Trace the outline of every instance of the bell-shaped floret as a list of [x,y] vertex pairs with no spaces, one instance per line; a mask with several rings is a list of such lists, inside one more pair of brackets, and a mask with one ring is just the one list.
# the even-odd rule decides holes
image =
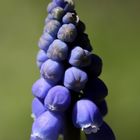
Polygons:
[[62,122],[62,116],[58,115],[59,114],[54,114],[48,111],[47,111],[44,113],[34,121],[32,128],[31,140],[57,140],[60,133],[61,128],[62,128],[63,123]]
[[56,87],[51,88],[48,93],[45,99],[45,105],[49,110],[54,111],[61,111],[59,112],[63,111],[62,112],[66,110],[69,106],[71,101],[71,98],[69,90],[63,86],[54,86]]
[[100,112],[98,108],[94,103],[89,100],[86,100],[85,99],[77,101],[74,107],[73,112],[73,122],[75,126],[82,129],[86,134],[97,133],[97,132],[102,124],[102,117]]
[[55,84],[61,80],[62,80],[63,76],[64,69],[62,64],[58,62],[54,61],[50,59],[48,59],[48,60],[44,62],[41,68],[40,72],[43,78],[48,81],[48,82],[53,83]]
[[87,74],[83,71],[75,67],[70,67],[72,68],[67,69],[64,76],[64,83],[65,87],[66,87],[72,90],[76,91],[80,92],[79,91],[83,89],[88,79],[88,78]]

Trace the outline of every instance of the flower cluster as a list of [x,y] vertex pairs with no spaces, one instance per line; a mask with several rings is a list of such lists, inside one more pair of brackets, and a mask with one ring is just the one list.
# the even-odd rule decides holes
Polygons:
[[67,122],[65,121],[68,116],[67,113],[71,116],[73,125],[77,128],[85,132],[88,140],[115,140],[113,133],[107,124],[103,121],[103,117],[107,114],[107,105],[105,99],[108,93],[107,87],[101,79],[99,79],[102,69],[102,62],[101,58],[92,52],[92,47],[88,38],[88,36],[85,32],[85,27],[84,23],[80,20],[74,8],[74,4],[72,0],[54,0],[50,2],[47,8],[48,15],[45,21],[45,25],[42,36],[40,37],[38,45],[40,49],[37,55],[36,61],[38,67],[40,71],[40,78],[34,83],[32,87],[32,91],[34,98],[32,102],[32,116],[34,120],[32,128],[31,140],[57,140],[60,134],[64,135],[64,130]]

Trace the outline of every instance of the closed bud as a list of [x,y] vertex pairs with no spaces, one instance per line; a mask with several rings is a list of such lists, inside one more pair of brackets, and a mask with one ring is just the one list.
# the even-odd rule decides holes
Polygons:
[[83,71],[75,67],[70,67],[72,68],[67,69],[64,76],[64,83],[65,87],[66,87],[72,90],[76,91],[80,92],[79,91],[83,89],[88,79],[88,78],[87,74]]
[[57,35],[58,39],[59,39],[65,42],[73,42],[75,39],[77,35],[77,30],[75,26],[76,25],[69,23],[71,24],[63,24],[59,30]]
[[52,36],[52,37],[56,37],[58,31],[61,26],[60,22],[56,20],[49,20],[46,24],[44,28],[44,32],[46,32]]
[[63,76],[64,69],[62,64],[58,62],[54,61],[50,59],[48,59],[48,60],[44,62],[41,68],[40,72],[43,78],[48,81],[48,82],[53,83],[55,84],[61,80],[62,80]]
[[40,38],[38,44],[39,48],[45,51],[47,51],[47,50],[49,46],[54,40],[54,38],[49,34],[45,32]]
[[66,0],[53,0],[53,2],[54,2],[59,6],[64,7],[66,4]]
[[86,50],[82,49],[82,48],[78,46],[74,48],[71,52],[69,62],[71,65],[78,67],[84,67],[89,65],[91,61],[90,59],[91,53]]
[[75,13],[67,12],[64,16],[62,20],[64,24],[68,24],[71,23],[75,24],[77,21],[77,17]]
[[92,102],[89,100],[80,100],[78,101],[77,101],[74,107],[73,112],[73,122],[75,126],[82,129],[86,134],[97,133],[97,132],[99,129],[99,128],[102,124],[102,118],[101,114],[98,109],[96,105]]
[[87,140],[115,140],[116,139],[114,134],[111,128],[104,122],[103,123],[100,128],[100,130],[96,133],[94,133],[87,135],[86,134]]
[[87,83],[84,89],[83,90],[85,97],[86,98],[87,98],[95,102],[98,102],[104,100],[104,99],[108,94],[108,90],[104,82],[98,78],[94,79],[94,78],[92,79],[90,78]]
[[66,2],[66,6],[65,4],[64,10],[67,12],[73,12],[75,7],[73,0],[65,0]]
[[50,14],[52,19],[58,20],[62,20],[61,19],[64,14],[64,12],[63,8],[59,7],[55,7]]
[[45,99],[45,105],[49,110],[54,111],[61,111],[59,112],[63,111],[62,112],[64,111],[69,107],[71,99],[70,93],[68,89],[62,86],[56,86],[52,88],[51,88],[48,93]]
[[53,84],[50,83],[45,80],[46,79],[41,78],[35,82],[32,87],[32,94],[36,97],[42,99],[44,99],[47,94],[49,89],[53,87]]
[[87,70],[86,70],[89,75],[95,77],[101,76],[100,75],[102,71],[102,65],[103,67],[102,59],[98,56],[94,54],[92,54],[91,57],[91,64],[90,64],[88,68],[87,66]]
[[41,101],[37,98],[34,98],[32,102],[32,115],[30,116],[32,116],[34,120],[38,118],[41,114],[45,112],[46,110],[44,106]]
[[68,48],[67,44],[63,42],[60,40],[56,39],[50,46],[47,52],[47,57],[56,61],[61,61],[66,59],[68,54]]
[[38,67],[41,68],[42,64],[48,59],[46,52],[43,50],[39,50],[36,58],[36,62]]
[[97,102],[96,104],[98,107],[103,117],[105,117],[107,115],[108,111],[107,103],[104,99],[103,101]]
[[54,2],[50,2],[47,7],[48,14],[49,12],[50,14],[52,10],[57,7],[57,4]]

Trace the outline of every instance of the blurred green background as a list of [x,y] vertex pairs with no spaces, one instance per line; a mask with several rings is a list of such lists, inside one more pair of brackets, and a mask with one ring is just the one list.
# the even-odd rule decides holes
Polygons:
[[[88,33],[94,48],[95,53],[102,57],[104,63],[103,72],[101,76],[109,88],[109,95],[107,98],[109,109],[109,113],[105,119],[114,131],[118,140],[136,140],[140,139],[140,73],[140,7],[139,9],[140,2],[137,0],[105,0],[107,1],[99,0],[75,0],[77,11],[79,16],[86,24],[87,28],[86,32]],[[36,54],[38,50],[37,42],[43,30],[44,20],[47,15],[46,10],[46,6],[50,0],[0,0],[0,140],[28,140],[31,129],[32,119],[30,118],[31,108],[30,108],[32,99],[31,90],[32,83],[39,77],[39,71],[36,66],[35,61]]]

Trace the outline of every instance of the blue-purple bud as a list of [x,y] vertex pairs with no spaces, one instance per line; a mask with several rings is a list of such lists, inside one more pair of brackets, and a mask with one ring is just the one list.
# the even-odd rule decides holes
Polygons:
[[49,46],[54,40],[54,38],[49,34],[45,32],[40,38],[38,44],[39,48],[45,51],[47,51],[47,50]]
[[58,6],[55,2],[50,2],[47,7],[48,14],[49,12],[50,14],[52,10]]
[[52,88],[51,88],[48,93],[45,99],[45,106],[51,111],[61,111],[59,112],[63,111],[62,112],[66,110],[69,106],[71,101],[71,98],[69,90],[63,86],[56,86]]
[[77,21],[77,17],[75,13],[67,12],[63,18],[62,20],[64,24],[68,24],[71,23],[75,24]]
[[48,82],[42,78],[41,78],[35,82],[32,87],[32,94],[36,97],[42,99],[44,99],[48,92],[50,88],[52,88],[54,85]]
[[42,64],[48,59],[46,52],[43,50],[39,50],[36,58],[36,62],[38,67],[41,68]]
[[108,90],[104,82],[98,78],[94,79],[93,77],[93,79],[89,79],[84,89],[83,90],[85,97],[86,98],[87,98],[95,102],[98,102],[104,100],[104,99],[108,94]]
[[40,72],[43,78],[48,81],[55,84],[62,79],[64,70],[63,65],[61,63],[54,61],[50,59],[48,59],[48,60],[44,62],[41,68]]
[[87,140],[115,140],[116,139],[114,134],[111,128],[104,122],[103,123],[100,128],[100,130],[96,133],[94,133],[87,135],[86,134]]
[[47,57],[53,60],[57,61],[61,61],[66,59],[68,54],[68,47],[66,43],[65,43],[60,40],[56,39],[50,46],[47,52]]
[[34,98],[32,102],[32,115],[31,115],[34,120],[38,118],[41,114],[45,112],[46,110],[44,106],[41,101],[37,98]]
[[64,10],[67,12],[73,12],[75,7],[73,0],[65,0],[66,2],[66,6],[65,4]]
[[60,7],[57,7],[53,9],[50,14],[51,18],[57,20],[61,20],[61,19],[64,14],[64,9]]
[[31,140],[33,139],[34,140],[57,140],[62,126],[62,117],[57,114],[54,114],[48,111],[47,111],[44,113],[34,121],[32,128]]
[[59,30],[57,35],[58,39],[59,39],[65,42],[73,42],[75,39],[77,35],[77,30],[75,26],[76,25],[69,23],[71,24],[63,24]]
[[101,114],[98,109],[96,105],[92,102],[89,100],[80,100],[78,101],[77,101],[74,107],[73,112],[73,122],[75,126],[82,129],[86,134],[97,133],[97,130],[98,132],[100,126],[102,125],[102,120],[103,122]]
[[80,92],[79,91],[83,89],[88,79],[88,78],[87,74],[83,71],[75,67],[70,67],[72,68],[67,69],[64,76],[64,83],[65,87],[66,87],[72,90],[76,91]]
[[66,4],[66,0],[53,0],[53,2],[54,2],[59,6],[64,7]]
[[90,59],[91,53],[89,51],[85,50],[78,46],[74,48],[71,52],[69,62],[70,64],[76,67],[84,67],[89,65],[91,61]]
[[60,22],[56,20],[49,20],[46,24],[44,28],[44,32],[46,32],[51,35],[51,36],[56,37],[58,31],[61,26]]

